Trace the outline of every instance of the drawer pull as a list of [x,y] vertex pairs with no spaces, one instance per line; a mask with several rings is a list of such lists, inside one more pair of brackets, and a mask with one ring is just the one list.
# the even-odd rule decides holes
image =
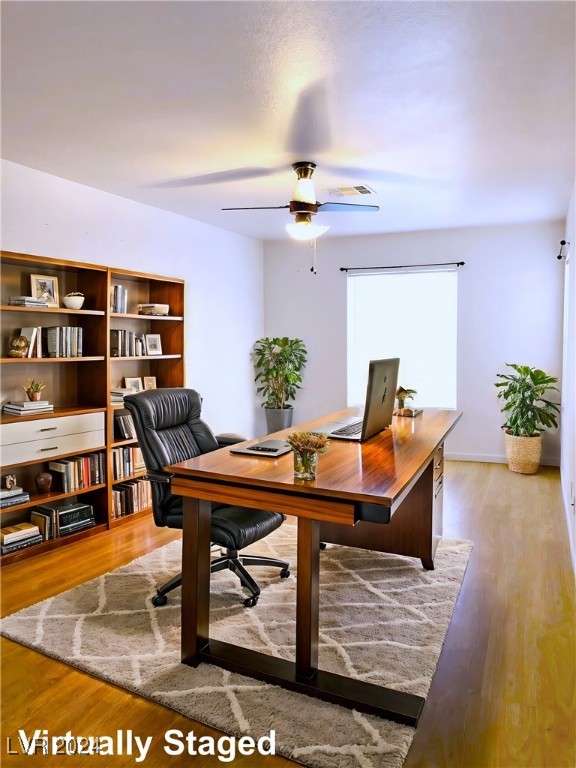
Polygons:
[[43,428],[38,431],[43,432],[53,431],[57,430],[57,427],[52,427],[48,428]]
[[442,463],[443,460],[441,459],[435,466],[434,464],[434,469],[437,469],[441,467]]
[[40,452],[44,452],[58,450],[58,446],[54,446],[54,447],[46,448],[42,448],[41,447]]

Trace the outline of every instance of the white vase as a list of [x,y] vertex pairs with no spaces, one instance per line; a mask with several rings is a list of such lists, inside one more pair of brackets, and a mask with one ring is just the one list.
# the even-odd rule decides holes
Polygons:
[[65,296],[63,299],[64,304],[67,308],[74,309],[80,309],[83,305],[85,298],[84,296]]

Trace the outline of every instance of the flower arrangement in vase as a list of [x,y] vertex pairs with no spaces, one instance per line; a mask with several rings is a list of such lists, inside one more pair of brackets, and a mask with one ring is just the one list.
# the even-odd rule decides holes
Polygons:
[[327,450],[329,442],[326,434],[315,432],[293,432],[285,439],[293,450],[294,458],[294,474],[296,479],[305,480],[311,480],[315,479],[317,466],[318,454],[323,453]]

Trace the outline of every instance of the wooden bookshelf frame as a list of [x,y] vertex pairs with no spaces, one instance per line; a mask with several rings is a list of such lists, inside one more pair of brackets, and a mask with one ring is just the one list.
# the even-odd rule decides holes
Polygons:
[[[47,541],[0,557],[0,567],[129,523],[151,513],[150,509],[119,518],[112,518],[112,493],[115,485],[142,476],[141,471],[128,479],[112,480],[112,448],[137,444],[136,440],[121,440],[114,437],[114,411],[121,406],[110,404],[109,391],[127,377],[155,376],[158,387],[179,387],[185,384],[184,327],[184,283],[181,279],[87,263],[6,251],[1,251],[2,283],[0,294],[2,387],[0,404],[25,397],[20,387],[27,378],[40,378],[48,383],[45,392],[56,408],[51,413],[22,416],[0,415],[0,425],[97,412],[105,414],[105,446],[50,457],[50,461],[68,455],[84,455],[101,451],[106,452],[106,482],[73,492],[52,491],[44,495],[37,494],[34,484],[35,474],[48,469],[48,459],[2,466],[2,475],[16,473],[19,482],[30,494],[30,502],[0,510],[0,526],[28,520],[30,512],[36,505],[50,501],[82,499],[89,498],[95,509],[96,526],[64,537]],[[12,358],[7,356],[9,341],[23,326],[77,325],[82,327],[84,356],[73,358]],[[87,299],[80,311],[57,306],[43,309],[9,306],[10,295],[30,295],[30,274],[46,274],[58,277],[60,298],[72,291],[81,291]],[[161,334],[163,355],[155,356],[110,357],[110,330],[121,328],[141,334]],[[110,306],[111,286],[121,284],[128,289],[128,304],[126,313],[113,313]],[[169,304],[171,313],[167,316],[137,314],[136,307],[140,302]]]

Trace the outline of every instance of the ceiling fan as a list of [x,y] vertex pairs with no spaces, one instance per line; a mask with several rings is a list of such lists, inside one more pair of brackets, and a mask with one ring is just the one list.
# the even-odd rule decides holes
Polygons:
[[226,211],[239,210],[266,210],[289,209],[290,213],[294,215],[295,221],[286,225],[286,231],[294,238],[298,240],[312,240],[325,233],[330,227],[313,223],[313,217],[320,210],[329,212],[342,211],[365,212],[379,212],[379,206],[333,202],[319,203],[316,198],[312,176],[317,164],[310,161],[299,161],[291,165],[296,174],[297,180],[292,199],[287,205],[277,206],[263,206],[222,208]]

